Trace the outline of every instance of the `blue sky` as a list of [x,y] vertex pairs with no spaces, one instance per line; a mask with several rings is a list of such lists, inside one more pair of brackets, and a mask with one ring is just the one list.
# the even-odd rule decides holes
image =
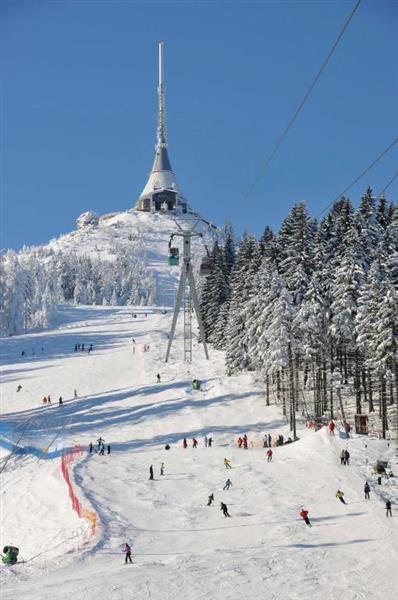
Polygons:
[[[239,233],[245,228],[259,235],[266,224],[277,229],[295,201],[305,201],[314,217],[398,135],[398,3],[391,0],[364,0],[314,92],[266,174],[246,202],[243,197],[304,94],[352,8],[355,1],[160,2],[3,0],[0,9],[0,45],[2,81],[2,167],[2,248],[41,243],[73,229],[76,216],[89,209],[102,214],[132,207],[145,183],[153,161],[156,121],[157,41],[165,41],[167,123],[170,158],[181,187],[191,206],[218,225],[230,219]],[[398,146],[348,194],[356,204],[368,184],[378,193],[398,169]],[[398,178],[387,195],[396,202],[398,195]]]

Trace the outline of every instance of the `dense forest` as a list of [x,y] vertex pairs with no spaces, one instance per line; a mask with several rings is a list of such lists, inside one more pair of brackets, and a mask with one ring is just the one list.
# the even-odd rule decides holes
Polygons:
[[[355,211],[349,199],[343,198],[334,204],[327,216],[318,223],[311,218],[304,204],[295,205],[276,234],[267,226],[259,242],[251,235],[244,235],[237,248],[231,230],[222,244],[216,243],[212,251],[213,271],[207,278],[202,291],[202,312],[207,339],[216,348],[226,350],[226,369],[229,374],[245,371],[255,371],[264,384],[267,404],[273,392],[281,404],[294,432],[297,409],[317,417],[342,415],[341,390],[349,386],[355,401],[355,413],[378,413],[383,438],[388,428],[397,428],[398,368],[398,207],[388,203],[384,197],[375,199],[369,188]],[[394,414],[388,407],[395,405]]]

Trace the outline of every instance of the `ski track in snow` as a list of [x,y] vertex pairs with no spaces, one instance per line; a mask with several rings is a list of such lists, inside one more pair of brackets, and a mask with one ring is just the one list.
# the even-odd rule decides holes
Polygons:
[[[3,462],[24,429],[20,446],[28,450],[12,455],[1,478],[1,544],[16,544],[27,563],[1,568],[2,599],[73,600],[144,598],[150,599],[235,600],[238,593],[268,599],[361,600],[369,598],[392,600],[398,588],[397,484],[393,480],[377,487],[369,467],[378,458],[389,458],[397,471],[395,452],[385,441],[329,437],[326,430],[315,433],[302,427],[298,443],[275,449],[273,461],[268,464],[260,443],[264,432],[289,434],[286,423],[276,406],[265,407],[264,395],[247,374],[227,378],[223,373],[223,353],[211,351],[211,361],[204,361],[202,348],[195,343],[193,365],[183,364],[181,342],[174,342],[170,364],[163,363],[171,314],[148,308],[63,307],[58,329],[6,339],[2,345],[3,382],[2,391],[1,450]],[[100,521],[96,535],[91,538],[88,523],[74,514],[60,468],[62,448],[84,445],[84,456],[68,468],[82,506],[95,510]],[[89,455],[85,449],[101,435],[113,446],[111,456]],[[241,451],[234,444],[236,437],[246,432],[257,446]],[[133,543],[133,565],[124,565],[121,547],[126,540]],[[339,449],[348,445],[353,463],[348,467],[339,466]],[[307,528],[297,515],[303,504],[309,509],[313,528]],[[394,519],[384,517],[383,497],[392,498]],[[73,352],[75,342],[95,345],[93,353]],[[371,501],[363,501],[363,485],[366,478],[372,482]],[[225,519],[219,509],[221,499],[227,503],[232,519]],[[191,392],[192,378],[202,379],[202,392]],[[335,499],[336,488],[344,489],[347,507]],[[204,433],[213,435],[214,448],[204,448]],[[53,406],[41,406],[41,397],[51,393]],[[221,490],[228,475],[234,486],[228,491]],[[154,465],[155,481],[148,481],[149,464]],[[233,470],[225,471],[223,457],[230,458]],[[21,357],[21,351],[34,347],[35,355]],[[206,506],[209,493],[215,492],[215,504]],[[198,449],[191,448],[192,436],[200,440]],[[165,476],[159,476],[160,462],[165,461]],[[189,449],[181,448],[182,437],[188,438]],[[64,397],[64,407],[57,407],[58,396]],[[156,372],[161,373],[162,383],[156,384]],[[15,392],[18,382],[24,387],[20,393]],[[143,353],[143,344],[149,344],[150,351]],[[72,400],[75,387],[80,398]],[[132,336],[137,341],[134,355]],[[172,450],[163,450],[168,441]]]

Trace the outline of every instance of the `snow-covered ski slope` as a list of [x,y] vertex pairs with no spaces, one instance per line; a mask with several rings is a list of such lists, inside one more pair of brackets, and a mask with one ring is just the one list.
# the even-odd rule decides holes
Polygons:
[[[377,458],[390,459],[393,471],[397,472],[396,450],[379,440],[330,438],[325,430],[315,433],[302,426],[297,443],[274,449],[274,460],[267,464],[265,450],[260,447],[263,434],[289,433],[278,408],[265,406],[263,394],[248,374],[229,378],[223,375],[223,353],[211,352],[211,361],[204,361],[202,347],[195,345],[194,364],[188,368],[181,360],[181,342],[175,345],[169,365],[163,363],[171,314],[144,308],[63,307],[58,329],[2,340],[3,383],[1,401],[1,467],[8,458],[1,480],[1,545],[18,545],[24,564],[1,568],[2,600],[181,599],[234,600],[241,595],[269,600],[320,599],[395,599],[398,587],[398,514],[396,477],[378,486],[369,466]],[[99,527],[93,537],[87,521],[76,517],[61,472],[61,452],[79,444],[85,447],[83,456],[68,468],[75,491],[84,507],[97,513]],[[111,455],[88,454],[87,446],[101,435],[111,446]],[[134,565],[124,565],[121,548],[125,541],[132,543]],[[352,459],[350,467],[339,466],[339,450],[348,444]],[[298,515],[301,505],[309,509],[313,527],[308,529]],[[246,432],[249,438],[249,450],[237,449],[235,439]],[[385,518],[383,496],[393,500],[393,519]],[[364,501],[363,486],[366,477],[372,483],[371,501]],[[202,391],[191,392],[191,379],[202,379]],[[74,345],[94,345],[93,353],[74,351]],[[17,440],[26,453],[8,456]],[[345,492],[346,507],[334,497],[338,487]],[[231,518],[225,518],[220,511],[220,500],[227,503]],[[213,448],[203,447],[205,433],[215,439]],[[41,397],[51,394],[52,406],[42,406]],[[221,489],[229,476],[234,484],[228,492]],[[214,505],[206,506],[209,493],[216,495]],[[154,466],[155,480],[149,482],[149,465]],[[229,458],[233,469],[226,471],[223,458]],[[198,438],[199,448],[192,449],[192,437]],[[188,438],[189,448],[182,449],[183,436]],[[159,475],[161,461],[165,463],[165,476]],[[58,407],[59,395],[64,398],[64,406]]]

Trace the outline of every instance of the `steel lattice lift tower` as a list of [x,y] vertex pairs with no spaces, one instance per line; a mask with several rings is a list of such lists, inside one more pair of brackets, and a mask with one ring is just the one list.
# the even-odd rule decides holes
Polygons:
[[[184,360],[187,362],[192,362],[192,312],[195,311],[199,328],[201,342],[202,342],[206,359],[209,359],[208,351],[200,311],[199,303],[192,271],[192,266],[191,241],[193,237],[202,237],[202,233],[194,233],[195,228],[199,221],[196,222],[190,230],[183,229],[176,220],[176,223],[180,231],[171,235],[169,247],[174,236],[182,237],[183,243],[183,252],[181,272],[171,328],[168,343],[165,361],[167,363],[169,359],[172,344],[175,334],[175,330],[178,316],[181,309],[183,307],[184,325]],[[179,250],[170,248],[170,251],[175,250]]]

